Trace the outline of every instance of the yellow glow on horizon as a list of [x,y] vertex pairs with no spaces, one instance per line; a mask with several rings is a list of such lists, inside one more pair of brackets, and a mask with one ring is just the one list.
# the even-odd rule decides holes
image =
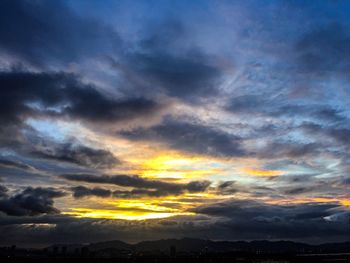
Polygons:
[[241,172],[246,174],[249,175],[253,176],[270,177],[279,176],[283,174],[285,172],[278,170],[273,170],[257,169],[245,167],[245,168],[240,169]]
[[131,210],[134,209],[144,210],[148,210],[154,212],[178,212],[178,209],[174,209],[162,206],[161,205],[163,201],[154,199],[148,200],[137,199],[133,200],[127,200],[121,199],[123,200],[112,201],[108,202],[109,204],[117,206],[119,208]]
[[194,213],[188,212],[174,212],[168,211],[170,212],[144,211],[135,210],[129,209],[131,210],[105,209],[99,209],[77,208],[72,208],[71,211],[62,213],[65,214],[80,218],[99,218],[103,219],[136,220],[157,219],[166,218],[178,215],[194,215]]
[[196,165],[197,164],[204,161],[198,157],[187,156],[182,154],[170,152],[165,152],[149,159],[144,160],[140,165],[138,171],[141,176],[148,178],[157,178],[180,179],[178,180],[185,179],[200,178],[204,176],[208,176],[222,171],[218,169],[197,168]]
[[[177,201],[177,199],[182,197],[170,196],[172,197],[148,199],[147,198],[135,199],[104,200],[103,202],[105,209],[81,207],[72,208],[68,211],[62,213],[81,218],[99,218],[110,219],[131,220],[135,220],[158,219],[181,215],[195,215],[191,212],[188,212],[188,208],[193,206],[185,202]],[[170,205],[172,204],[177,204],[174,206]]]
[[343,206],[349,206],[350,208],[350,199],[341,199],[340,202]]

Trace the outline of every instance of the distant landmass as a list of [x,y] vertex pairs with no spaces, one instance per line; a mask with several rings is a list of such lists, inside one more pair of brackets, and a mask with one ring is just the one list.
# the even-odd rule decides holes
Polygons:
[[181,239],[167,239],[152,241],[145,241],[134,244],[130,244],[117,240],[85,244],[57,244],[41,249],[30,249],[18,248],[14,245],[9,247],[4,247],[0,248],[0,262],[10,263],[23,262],[30,262],[43,263],[51,262],[60,263],[97,262],[142,263],[151,262],[174,263],[180,262],[183,263],[218,263],[216,262],[227,263],[237,262],[246,263],[264,263],[268,262],[281,263],[293,263],[346,262],[350,262],[350,242],[338,243],[329,243],[318,245],[313,245],[289,241],[269,241],[265,240],[255,241],[217,241],[187,238]]
[[[129,244],[125,242],[117,240],[94,243],[79,246],[84,247],[91,252],[95,252],[107,250],[126,251],[137,253],[144,252],[169,253],[172,248],[177,253],[216,253],[239,252],[276,253],[350,253],[350,242],[336,243],[328,243],[317,245],[288,241],[269,241],[265,240],[255,241],[217,241],[188,238],[184,238],[180,239],[166,239],[151,241],[145,241],[134,244]],[[61,245],[52,245],[47,249],[51,250],[55,248],[58,250],[63,247],[68,251],[77,248],[77,245]]]

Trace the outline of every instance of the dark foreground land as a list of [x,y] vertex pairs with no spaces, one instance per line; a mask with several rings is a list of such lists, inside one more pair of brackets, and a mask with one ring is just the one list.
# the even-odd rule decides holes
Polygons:
[[111,262],[130,263],[162,262],[169,263],[197,263],[201,262],[224,263],[228,262],[255,263],[284,263],[303,262],[307,263],[311,262],[350,262],[350,255],[339,254],[327,255],[312,255],[306,256],[273,254],[267,255],[241,254],[237,253],[226,253],[222,254],[218,254],[198,255],[199,256],[191,255],[186,255],[171,257],[162,255],[142,256],[122,257],[102,258],[90,256],[86,257],[64,256],[50,256],[36,255],[0,257],[1,262],[57,262],[65,262],[67,263],[72,262],[76,263],[81,262],[98,262],[107,263]]
[[272,242],[268,241],[236,242],[228,242],[224,241],[216,242],[208,240],[190,239],[184,239],[177,240],[175,239],[141,242],[133,245],[118,241],[112,241],[99,243],[85,244],[59,244],[41,249],[24,249],[13,246],[0,248],[0,262],[84,262],[109,262],[132,263],[157,262],[174,263],[179,262],[184,263],[209,262],[218,263],[235,262],[264,263],[323,262],[350,262],[350,242],[318,245],[311,245],[286,241],[280,241]]

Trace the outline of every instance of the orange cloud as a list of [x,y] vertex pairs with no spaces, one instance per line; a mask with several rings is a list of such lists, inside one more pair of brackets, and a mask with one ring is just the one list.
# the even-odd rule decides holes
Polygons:
[[274,170],[258,169],[245,167],[245,168],[240,169],[240,173],[241,172],[248,175],[255,176],[268,177],[279,176],[283,174],[283,171],[278,170]]

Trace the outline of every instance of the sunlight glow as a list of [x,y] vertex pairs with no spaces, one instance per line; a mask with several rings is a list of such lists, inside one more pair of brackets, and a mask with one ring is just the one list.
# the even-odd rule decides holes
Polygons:
[[257,176],[268,177],[279,176],[283,174],[284,173],[283,171],[275,170],[256,169],[246,167],[239,170],[243,173],[248,174],[246,175]]
[[193,157],[174,153],[163,153],[151,158],[146,160],[141,164],[138,172],[144,177],[149,178],[156,178],[179,179],[187,179],[200,178],[204,176],[209,176],[217,173],[222,170],[203,167],[202,164],[203,160],[197,157]]
[[132,220],[137,220],[156,219],[167,218],[172,216],[181,215],[194,215],[194,213],[186,212],[181,212],[177,213],[169,212],[146,211],[132,210],[102,210],[82,208],[72,208],[70,212],[64,212],[64,214],[74,216],[80,218],[98,218],[109,219]]

